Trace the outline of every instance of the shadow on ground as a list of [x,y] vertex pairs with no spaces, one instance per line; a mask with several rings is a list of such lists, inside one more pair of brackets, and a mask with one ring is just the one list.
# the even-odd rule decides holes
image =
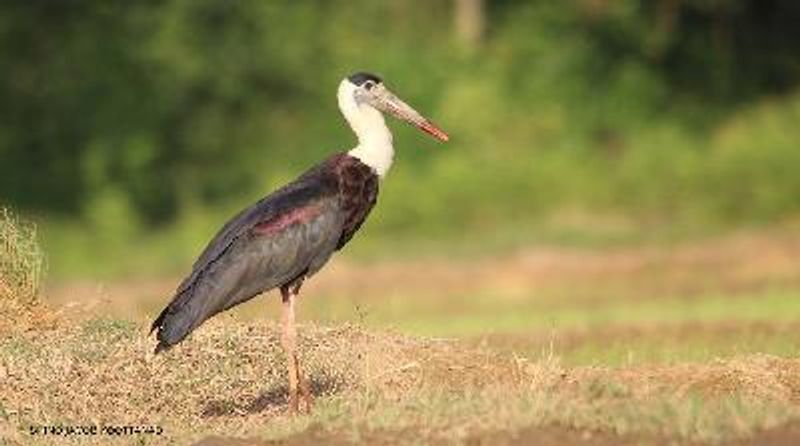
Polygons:
[[[288,385],[277,385],[265,391],[249,402],[244,403],[228,399],[219,399],[209,401],[202,410],[202,417],[220,417],[245,414],[254,414],[262,412],[269,412],[286,409],[288,405]],[[312,376],[310,380],[312,395],[316,398],[334,395],[341,392],[347,384],[340,377],[328,376]]]

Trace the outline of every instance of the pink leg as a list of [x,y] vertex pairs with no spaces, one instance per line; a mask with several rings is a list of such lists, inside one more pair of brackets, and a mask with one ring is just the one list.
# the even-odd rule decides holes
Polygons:
[[287,360],[289,384],[289,411],[294,412],[301,410],[305,412],[310,411],[313,400],[309,384],[300,368],[297,353],[297,336],[295,318],[295,304],[299,285],[292,288],[286,287],[281,288],[283,308],[283,324],[282,343],[286,354]]

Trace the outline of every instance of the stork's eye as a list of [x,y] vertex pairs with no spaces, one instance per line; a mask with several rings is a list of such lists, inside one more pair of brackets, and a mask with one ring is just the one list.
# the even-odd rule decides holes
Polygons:
[[368,80],[364,83],[364,88],[368,90],[370,90],[376,85],[374,81]]

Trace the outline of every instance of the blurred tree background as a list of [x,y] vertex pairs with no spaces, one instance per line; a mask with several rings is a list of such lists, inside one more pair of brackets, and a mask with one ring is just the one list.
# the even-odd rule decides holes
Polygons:
[[620,225],[634,232],[660,227],[718,227],[786,221],[800,214],[800,5],[792,0],[576,0],[563,2],[495,0],[296,1],[156,0],[119,2],[89,1],[9,1],[0,3],[0,202],[40,220],[56,274],[111,274],[182,269],[225,218],[334,151],[349,149],[354,140],[336,108],[335,89],[340,79],[354,70],[376,71],[402,96],[451,133],[451,143],[440,147],[412,129],[393,124],[399,161],[383,186],[380,206],[369,221],[361,250],[392,240],[480,240],[511,233],[514,242],[560,235],[565,227],[577,226],[576,233],[615,234]]

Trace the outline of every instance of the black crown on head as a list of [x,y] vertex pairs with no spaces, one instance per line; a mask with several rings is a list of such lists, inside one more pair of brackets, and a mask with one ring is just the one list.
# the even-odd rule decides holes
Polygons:
[[348,76],[348,80],[353,84],[357,86],[361,86],[365,82],[370,80],[376,83],[382,83],[382,79],[378,76],[374,74],[366,72],[357,72]]

